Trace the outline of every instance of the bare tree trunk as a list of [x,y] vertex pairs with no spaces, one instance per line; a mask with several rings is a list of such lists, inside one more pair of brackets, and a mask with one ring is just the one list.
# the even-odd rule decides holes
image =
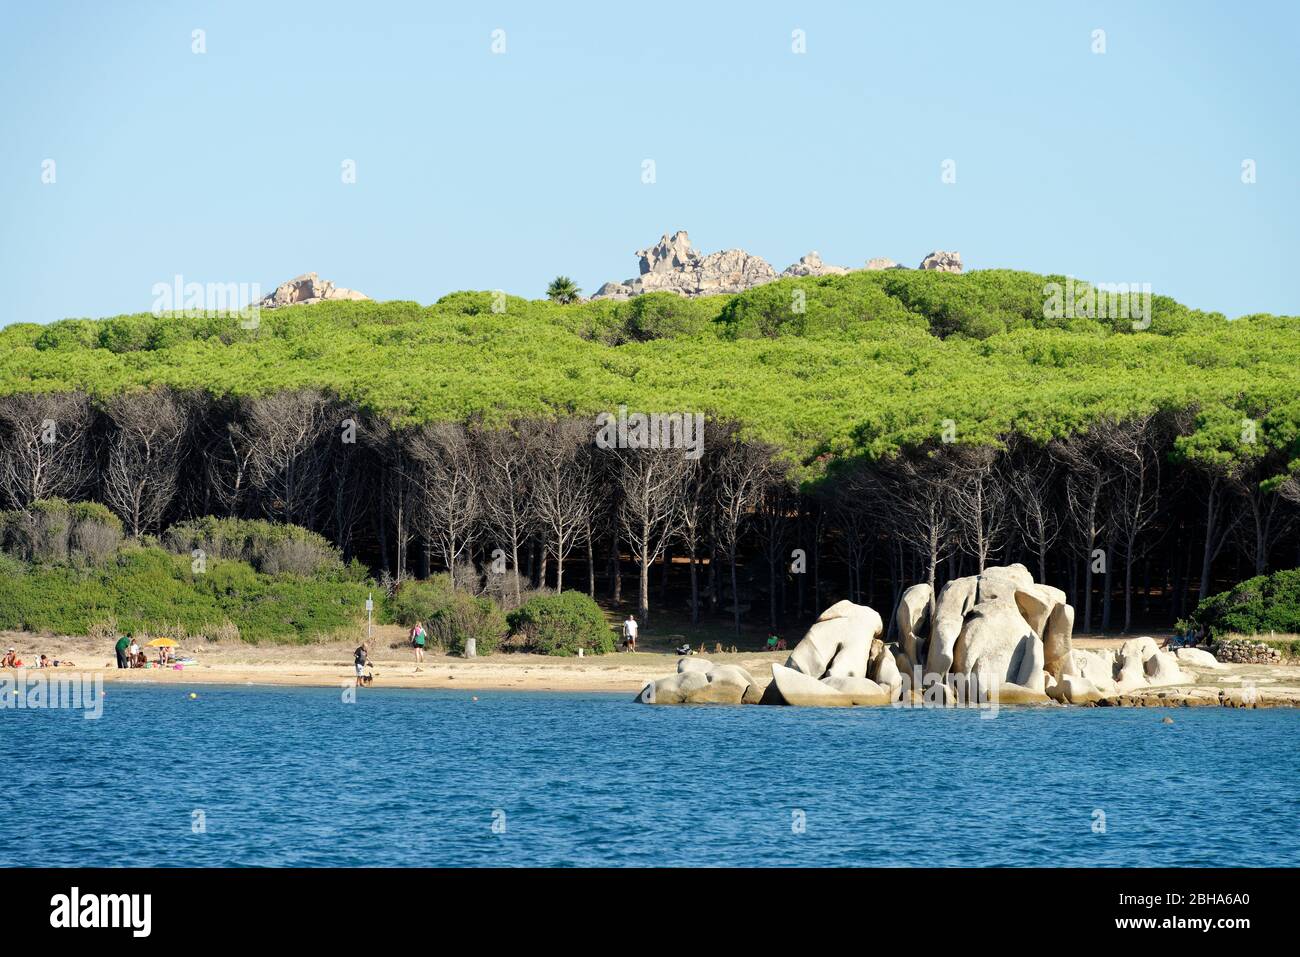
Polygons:
[[734,633],[738,639],[740,635],[740,602],[738,590],[738,580],[735,547],[729,550],[729,559],[734,619]]
[[649,610],[649,604],[648,600],[650,564],[649,557],[649,547],[643,544],[640,550],[639,571],[638,614],[640,621],[644,624],[648,622]]
[[690,573],[691,601],[691,621],[693,625],[698,625],[700,621],[700,595],[698,581],[698,562],[697,557],[693,549],[690,559],[689,569]]
[[622,579],[620,538],[617,527],[612,534],[611,555],[613,586],[612,601],[617,605],[622,605]]

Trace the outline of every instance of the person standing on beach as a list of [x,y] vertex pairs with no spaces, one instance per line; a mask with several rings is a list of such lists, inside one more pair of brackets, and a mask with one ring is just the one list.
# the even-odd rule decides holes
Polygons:
[[624,644],[625,650],[632,652],[636,652],[636,645],[638,630],[638,624],[633,614],[629,614],[623,626]]
[[354,656],[356,683],[358,687],[362,684],[362,679],[365,668],[369,661],[368,656],[368,644],[363,642],[354,652]]
[[128,649],[132,642],[131,635],[128,633],[120,637],[116,643],[115,648],[117,660],[117,668],[123,669],[128,667],[128,658],[127,660]]
[[414,647],[415,658],[417,666],[415,670],[419,672],[423,670],[418,666],[423,663],[426,643],[427,639],[427,634],[421,621],[417,621],[411,631],[410,636],[411,641]]

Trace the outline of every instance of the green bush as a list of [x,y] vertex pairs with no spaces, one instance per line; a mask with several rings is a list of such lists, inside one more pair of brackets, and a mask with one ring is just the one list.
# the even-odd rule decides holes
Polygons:
[[243,640],[304,642],[346,631],[360,634],[370,585],[349,570],[315,577],[261,575],[244,561],[209,559],[204,572],[196,573],[189,559],[153,545],[124,545],[100,567],[83,567],[69,563],[24,564],[6,556],[0,566],[0,629],[86,634],[98,623],[114,618],[122,630],[159,634],[182,630],[187,634],[214,637],[236,629]]
[[494,652],[508,631],[505,615],[497,604],[490,598],[452,589],[450,575],[440,574],[424,581],[408,581],[403,583],[389,602],[389,612],[392,620],[410,628],[416,621],[422,621],[433,644],[454,654],[463,654],[468,639],[475,639],[477,653],[486,655]]
[[[1271,632],[1290,634],[1300,634],[1300,569],[1291,569],[1249,579],[1239,584],[1229,591],[1211,596],[1201,602],[1191,616],[1190,624],[1197,628],[1206,627],[1213,638],[1232,633],[1247,635],[1265,635]],[[1189,622],[1179,622],[1184,629]]]
[[531,599],[507,617],[511,631],[522,640],[526,649],[537,653],[561,656],[574,656],[581,647],[587,654],[605,654],[615,651],[614,635],[597,603],[587,595],[574,591],[565,591],[558,594],[541,596]]
[[651,292],[631,299],[619,305],[618,314],[624,320],[627,338],[631,341],[647,341],[664,338],[681,338],[713,333],[717,312],[716,306],[704,300],[688,299],[671,292]]

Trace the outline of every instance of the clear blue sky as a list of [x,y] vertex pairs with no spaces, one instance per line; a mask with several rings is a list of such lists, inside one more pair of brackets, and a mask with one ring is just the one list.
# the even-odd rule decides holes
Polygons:
[[[1190,305],[1228,313],[1300,312],[1295,277],[1300,226],[1300,4],[1173,2],[1077,3],[630,3],[216,2],[50,2],[0,7],[0,324],[149,310],[158,281],[258,282],[265,290],[308,269],[376,298],[432,301],[451,290],[500,288],[534,298],[560,272],[586,289],[636,274],[633,251],[680,227],[705,251],[741,246],[782,268],[810,250],[849,267],[882,255],[912,266],[934,248],[960,250],[968,268],[1011,267],[1111,282],[1146,282]],[[1242,160],[1257,162],[1257,183],[1241,183]],[[957,183],[941,183],[943,160],[956,160]],[[206,54],[191,52],[193,29],[206,30]],[[356,161],[357,183],[341,183],[341,163]],[[792,30],[805,30],[807,53],[792,53]],[[655,161],[657,183],[641,183],[644,159]],[[505,30],[506,53],[491,53],[493,30]],[[1092,53],[1092,30],[1105,30],[1106,53]],[[56,183],[41,183],[44,160],[55,160]]]

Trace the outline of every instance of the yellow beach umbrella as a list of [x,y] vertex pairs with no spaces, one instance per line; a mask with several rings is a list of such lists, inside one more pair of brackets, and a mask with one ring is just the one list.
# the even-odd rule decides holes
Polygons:
[[167,638],[158,638],[147,643],[146,647],[178,647],[179,643],[173,639]]

